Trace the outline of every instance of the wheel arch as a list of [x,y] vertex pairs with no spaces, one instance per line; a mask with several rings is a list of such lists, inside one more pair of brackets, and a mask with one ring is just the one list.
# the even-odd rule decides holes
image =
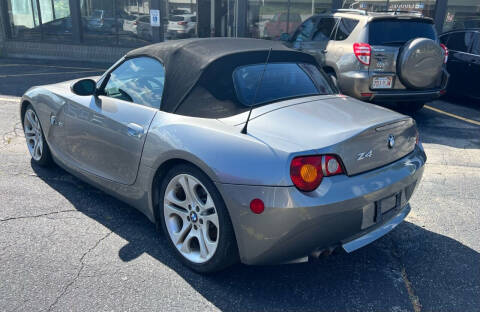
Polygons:
[[[158,227],[158,222],[159,214],[158,207],[160,200],[160,186],[163,180],[170,169],[176,166],[181,165],[189,165],[194,167],[204,173],[215,185],[216,177],[212,172],[208,172],[199,165],[194,161],[190,160],[185,157],[174,157],[165,160],[160,164],[158,165],[153,176],[150,188],[151,196],[151,202],[153,215],[154,219]],[[225,204],[225,201],[219,190],[217,189],[224,202]]]
[[22,101],[20,107],[20,116],[22,127],[23,129],[24,125],[24,118],[28,105],[32,105],[33,106],[30,100],[26,99],[22,99]]

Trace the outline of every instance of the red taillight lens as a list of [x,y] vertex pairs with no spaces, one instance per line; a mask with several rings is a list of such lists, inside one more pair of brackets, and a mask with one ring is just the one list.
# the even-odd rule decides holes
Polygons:
[[357,58],[361,63],[365,65],[369,65],[370,63],[371,51],[371,47],[369,44],[365,43],[354,43],[353,46],[354,53]]
[[187,25],[187,22],[183,21],[181,21],[176,24],[180,25],[184,26]]
[[251,211],[255,213],[256,214],[261,214],[264,210],[264,202],[261,200],[257,198],[255,199],[253,199],[250,203],[250,207]]
[[444,51],[444,63],[446,64],[448,60],[449,53],[448,49],[444,44],[440,44],[440,45]]
[[324,176],[330,176],[343,173],[343,170],[337,157],[332,155],[320,155],[318,156],[303,156],[294,158],[291,163],[290,168],[290,172],[291,180],[298,189],[306,192],[315,190],[320,184]]

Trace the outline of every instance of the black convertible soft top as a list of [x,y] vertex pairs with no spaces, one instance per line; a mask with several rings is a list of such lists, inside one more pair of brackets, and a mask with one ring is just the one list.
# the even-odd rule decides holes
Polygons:
[[[180,107],[182,103],[192,91],[196,85],[202,81],[202,90],[212,90],[220,88],[219,84],[225,83],[225,77],[231,74],[236,67],[248,64],[264,63],[271,48],[272,50],[269,62],[299,62],[317,64],[314,57],[308,54],[289,49],[280,42],[246,38],[196,38],[194,39],[176,40],[150,45],[133,50],[127,53],[126,58],[142,56],[152,57],[160,61],[165,66],[165,82],[161,106],[161,111],[182,113]],[[208,96],[210,109],[215,106],[215,99],[220,101],[224,100],[214,96]],[[222,104],[217,107],[222,110],[231,110],[232,106],[227,108]],[[233,88],[230,86],[223,86],[222,88]],[[226,115],[222,111],[219,115]]]

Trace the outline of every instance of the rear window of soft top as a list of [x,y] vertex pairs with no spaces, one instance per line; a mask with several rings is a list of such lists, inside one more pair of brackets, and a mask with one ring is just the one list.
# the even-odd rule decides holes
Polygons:
[[436,40],[436,34],[434,26],[431,22],[427,21],[411,19],[389,19],[385,20],[374,20],[369,25],[369,45],[402,45],[412,39],[421,37]]

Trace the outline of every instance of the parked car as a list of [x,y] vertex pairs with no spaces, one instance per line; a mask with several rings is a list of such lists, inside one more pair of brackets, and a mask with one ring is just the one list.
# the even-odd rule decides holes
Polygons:
[[451,76],[447,88],[449,94],[464,96],[480,99],[480,85],[479,81],[480,73],[480,28],[474,28],[476,29],[454,30],[440,35],[440,41],[448,47],[449,51],[447,66],[448,71]]
[[297,13],[276,13],[273,18],[265,23],[263,34],[265,38],[274,39],[279,39],[283,33],[292,33],[302,22],[301,16]]
[[191,15],[192,13],[190,9],[188,8],[179,8],[175,9],[172,9],[170,12],[171,15]]
[[130,32],[145,40],[150,41],[152,40],[152,28],[150,22],[150,16],[148,15],[141,15],[132,20],[124,20],[123,29],[125,31]]
[[167,32],[168,37],[173,38],[185,38],[194,37],[196,33],[196,28],[197,22],[196,15],[171,15],[169,18],[168,29],[167,27]]
[[424,103],[439,97],[445,90],[449,76],[445,65],[447,50],[445,46],[440,44],[432,20],[415,13],[383,12],[367,12],[359,10],[339,10],[335,13],[316,15],[306,20],[295,32],[292,36],[285,36],[287,46],[309,53],[315,56],[343,93],[365,101],[377,103],[397,103],[400,109],[407,111],[416,111],[422,108]]
[[307,255],[319,256],[339,246],[350,253],[386,234],[402,221],[410,211],[409,200],[422,177],[426,159],[413,118],[339,94],[311,55],[289,49],[278,42],[241,38],[209,38],[166,42],[143,47],[129,52],[100,77],[87,78],[31,88],[22,96],[20,112],[28,149],[34,165],[46,165],[52,160],[73,174],[136,207],[163,230],[173,252],[189,267],[200,272],[217,271],[239,261],[248,264],[265,264],[305,260]]
[[113,34],[117,32],[123,30],[124,20],[133,20],[136,18],[134,16],[129,14],[123,10],[117,10],[115,16],[113,11],[97,9],[93,11],[91,15],[85,18],[86,22],[86,30],[90,32],[96,32],[109,33]]

